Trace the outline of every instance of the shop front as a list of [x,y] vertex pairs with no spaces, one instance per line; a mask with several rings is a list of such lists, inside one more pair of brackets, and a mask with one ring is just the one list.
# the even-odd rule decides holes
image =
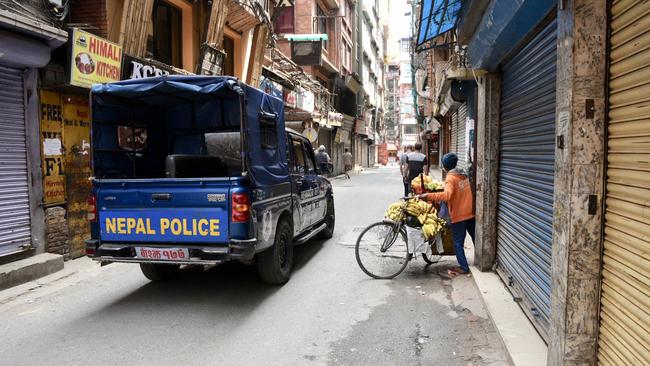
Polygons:
[[[118,45],[88,32],[75,28],[70,31],[70,52],[65,59],[53,59],[54,63],[66,64],[68,78],[64,84],[58,84],[46,77],[42,81],[39,94],[41,111],[40,127],[41,131],[41,150],[44,204],[45,210],[46,251],[73,258],[85,255],[84,240],[90,235],[87,223],[87,203],[91,187],[89,179],[92,175],[90,160],[90,114],[88,94],[90,88],[93,84],[117,81],[128,76],[123,74],[122,65],[122,48]],[[134,74],[131,68],[128,75]],[[141,67],[138,72],[143,72]]]
[[38,173],[40,160],[39,147],[39,112],[37,87],[38,83],[38,69],[50,62],[51,50],[65,43],[67,39],[66,32],[48,25],[36,22],[36,27],[17,14],[9,17],[5,11],[0,17],[0,25],[4,29],[0,46],[0,128],[0,157],[2,161],[0,172],[0,261],[8,261],[43,250],[45,238],[43,227],[42,190],[42,177]]
[[650,363],[650,272],[650,257],[647,252],[650,247],[650,151],[647,147],[650,136],[648,97],[650,93],[650,57],[646,50],[650,49],[650,29],[638,25],[648,19],[648,5],[641,0],[623,6],[611,5],[609,48],[609,120],[607,124],[607,155],[605,211],[598,347],[598,362],[603,365],[641,365]]
[[497,271],[516,297],[521,298],[520,305],[543,337],[547,339],[551,316],[551,276],[553,229],[554,177],[556,116],[556,95],[557,31],[556,20],[546,22],[537,33],[533,34],[528,42],[501,65],[502,75],[501,92],[497,221]]

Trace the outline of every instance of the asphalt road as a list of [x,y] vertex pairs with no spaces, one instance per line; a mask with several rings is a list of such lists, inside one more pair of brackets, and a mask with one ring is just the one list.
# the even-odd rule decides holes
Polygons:
[[400,195],[402,188],[397,168],[370,169],[348,180],[334,180],[337,224],[335,237],[327,241],[313,241],[295,249],[295,268],[291,281],[283,287],[269,287],[259,282],[253,269],[239,264],[222,265],[205,272],[188,270],[178,279],[168,283],[151,283],[143,277],[137,265],[113,264],[102,267],[84,258],[66,263],[66,269],[54,275],[0,293],[0,365],[355,365],[508,365],[506,353],[486,312],[472,278],[465,276],[451,280],[439,275],[456,262],[453,257],[427,267],[421,259],[411,262],[404,273],[390,281],[372,280],[362,273],[355,262],[353,246],[357,235],[364,226],[381,218],[386,207]]

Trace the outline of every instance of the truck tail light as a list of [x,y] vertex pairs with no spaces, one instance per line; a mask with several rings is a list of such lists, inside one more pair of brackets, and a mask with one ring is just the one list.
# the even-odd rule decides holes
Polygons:
[[96,196],[93,194],[88,198],[87,203],[87,217],[88,221],[93,223],[97,221],[98,217],[97,212],[97,207]]
[[240,223],[247,222],[250,218],[250,201],[248,195],[240,193],[236,193],[232,195],[232,222],[236,223]]

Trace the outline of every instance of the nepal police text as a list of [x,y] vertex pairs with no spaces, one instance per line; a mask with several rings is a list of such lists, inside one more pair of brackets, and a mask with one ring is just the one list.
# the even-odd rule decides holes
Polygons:
[[195,219],[161,218],[152,224],[152,219],[148,218],[105,218],[105,229],[108,234],[118,234],[155,235],[159,233],[162,235],[215,237],[220,236],[220,219]]

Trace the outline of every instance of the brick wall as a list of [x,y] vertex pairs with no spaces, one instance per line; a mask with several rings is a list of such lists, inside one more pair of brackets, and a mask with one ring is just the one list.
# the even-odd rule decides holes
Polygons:
[[69,245],[69,238],[68,227],[66,217],[66,210],[62,207],[53,207],[45,209],[45,221],[46,243],[46,252],[64,255],[65,259],[69,259],[70,250]]
[[73,0],[71,2],[69,22],[77,24],[87,24],[93,27],[86,29],[86,30],[101,37],[108,38],[108,26],[106,0]]

